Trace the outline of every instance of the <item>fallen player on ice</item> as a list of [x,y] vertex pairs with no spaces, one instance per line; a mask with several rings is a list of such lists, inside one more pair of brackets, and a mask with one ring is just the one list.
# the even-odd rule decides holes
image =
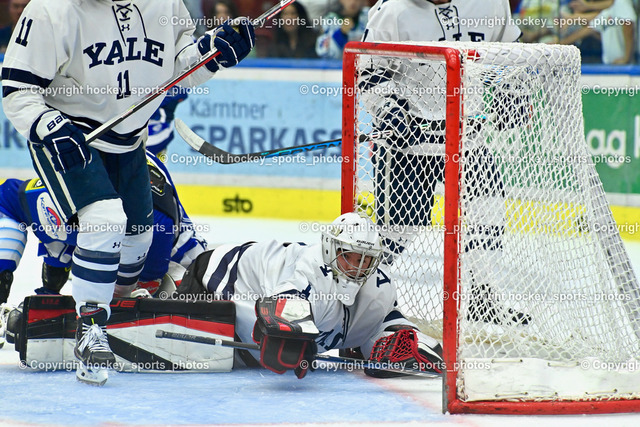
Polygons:
[[[316,354],[330,350],[359,348],[360,352],[379,362],[399,362],[411,369],[439,373],[443,371],[442,350],[438,341],[424,334],[397,309],[395,286],[380,264],[383,250],[377,229],[368,217],[349,212],[337,218],[322,235],[322,244],[311,245],[271,241],[258,243],[250,242],[239,246],[225,245],[199,255],[187,270],[176,295],[190,295],[193,301],[213,294],[217,299],[234,301],[236,309],[236,334],[243,343],[258,343],[261,351],[243,354],[243,363],[250,365],[257,360],[264,367],[280,374],[292,369],[299,378],[304,377]],[[378,371],[366,369],[367,374],[378,375]]]
[[[223,246],[201,253],[189,267],[175,293],[169,299],[113,299],[111,306],[113,315],[108,324],[109,341],[118,359],[116,369],[127,371],[156,370],[196,370],[210,372],[228,371],[239,366],[262,366],[281,374],[292,369],[299,378],[304,377],[321,353],[335,349],[357,349],[377,365],[362,366],[368,375],[383,377],[403,372],[440,374],[443,370],[442,351],[439,342],[421,332],[397,310],[395,287],[380,262],[384,252],[376,226],[366,217],[350,212],[339,217],[325,229],[320,244],[310,246],[272,241]],[[67,332],[62,326],[74,316],[72,297],[65,296],[63,300],[53,302],[52,298],[28,297],[25,301],[24,314],[16,312],[9,322],[16,348],[24,364],[37,369],[61,369],[74,357],[64,351]],[[252,350],[234,350],[224,347],[202,346],[202,342],[209,343],[213,339],[225,339],[234,345],[244,345]],[[175,336],[192,337],[192,342],[170,343],[156,338],[164,329]]]

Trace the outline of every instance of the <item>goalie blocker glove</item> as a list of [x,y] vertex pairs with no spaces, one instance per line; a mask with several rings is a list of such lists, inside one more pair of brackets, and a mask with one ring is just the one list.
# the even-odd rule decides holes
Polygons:
[[51,110],[41,115],[32,126],[30,134],[31,143],[37,146],[43,146],[48,150],[54,169],[59,172],[64,173],[79,167],[83,168],[87,166],[91,159],[91,153],[86,143],[85,137],[81,130],[71,123],[71,121],[56,110]]
[[253,331],[253,340],[260,345],[260,362],[262,366],[281,375],[288,370],[293,369],[298,378],[304,378],[317,352],[315,338],[320,334],[314,322],[310,304],[307,300],[294,296],[281,295],[261,299],[257,301],[255,307],[257,319]]
[[[444,369],[444,362],[442,356],[442,348],[436,340],[423,334],[408,326],[397,325],[386,328],[386,331],[397,331],[390,335],[379,338],[374,345],[371,353],[370,360],[394,368],[394,364],[400,364],[402,369],[408,369],[441,374]],[[388,378],[400,376],[404,374],[383,369],[375,369],[365,368],[365,375],[380,378]]]
[[216,73],[219,69],[219,67],[228,68],[236,65],[249,54],[255,43],[255,34],[253,26],[248,19],[243,18],[241,23],[238,27],[238,32],[231,27],[230,21],[225,22],[220,30],[208,32],[198,40],[198,50],[202,56],[214,49],[221,53],[213,59],[207,62],[205,66],[210,71]]

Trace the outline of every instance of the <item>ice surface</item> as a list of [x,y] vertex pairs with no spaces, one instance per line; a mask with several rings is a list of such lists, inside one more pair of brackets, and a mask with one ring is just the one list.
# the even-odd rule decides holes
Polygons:
[[[262,369],[244,369],[226,373],[205,374],[189,373],[124,373],[110,372],[110,379],[104,387],[93,387],[76,381],[74,372],[36,372],[20,366],[13,345],[6,344],[0,351],[0,426],[106,425],[111,426],[192,425],[341,425],[399,425],[537,426],[542,425],[585,426],[593,425],[640,426],[640,415],[554,416],[545,417],[464,415],[460,416],[442,415],[441,410],[441,381],[436,379],[405,378],[384,380],[368,378],[359,372],[316,370],[300,381],[290,372],[281,376]],[[210,245],[274,238],[280,240],[316,243],[319,233],[310,231],[312,224],[289,221],[210,218],[195,217]],[[30,236],[24,258],[15,275],[10,302],[16,304],[40,285],[40,260],[36,258],[36,241]],[[636,272],[640,272],[640,242],[626,243]],[[62,293],[71,293],[66,286]]]

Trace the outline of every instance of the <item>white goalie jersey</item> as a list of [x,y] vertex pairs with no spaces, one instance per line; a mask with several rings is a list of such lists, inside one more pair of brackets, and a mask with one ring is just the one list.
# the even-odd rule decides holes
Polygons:
[[[193,28],[189,14],[181,0],[153,0],[118,1],[108,0],[32,0],[27,6],[17,24],[6,52],[2,71],[3,101],[4,111],[21,135],[29,139],[33,124],[46,110],[57,109],[70,119],[86,134],[141,100],[154,89],[178,74],[200,56],[192,38]],[[141,142],[140,137],[146,134],[147,120],[163,101],[160,96],[136,114],[129,117],[98,140],[94,146],[102,151],[115,153],[131,151]],[[201,84],[213,75],[203,67],[184,80],[181,85],[189,87]]]
[[211,252],[206,268],[202,268],[201,275],[198,279],[207,290],[220,298],[233,300],[236,305],[236,331],[243,342],[252,343],[252,331],[256,320],[255,303],[258,298],[279,294],[293,294],[305,298],[310,302],[315,323],[321,335],[316,339],[319,352],[339,348],[360,347],[365,357],[370,354],[372,346],[388,326],[397,324],[415,326],[396,309],[396,289],[389,277],[380,268],[364,283],[353,301],[344,301],[348,296],[343,294],[332,270],[322,260],[321,245],[308,246],[301,244],[271,241],[258,243],[251,242],[240,246],[223,245]]

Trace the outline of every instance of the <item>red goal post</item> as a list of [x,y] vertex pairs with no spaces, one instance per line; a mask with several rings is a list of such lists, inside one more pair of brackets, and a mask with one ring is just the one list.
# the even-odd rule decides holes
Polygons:
[[[580,58],[575,47],[506,44],[436,43],[423,44],[349,42],[344,50],[342,117],[342,212],[366,211],[378,225],[392,230],[383,237],[396,249],[389,254],[387,267],[398,275],[400,308],[432,335],[442,334],[446,371],[443,383],[444,410],[451,413],[556,414],[640,412],[640,400],[640,333],[638,284],[617,231],[599,231],[615,225],[584,140],[579,87]],[[579,295],[612,295],[625,301],[570,305],[555,301],[564,292]],[[418,195],[423,183],[413,186],[410,181],[429,180],[426,208]],[[393,164],[403,161],[411,179],[400,181]],[[614,374],[592,366],[580,367],[584,361],[601,366],[626,366]],[[497,165],[489,171],[477,163],[478,151]],[[424,89],[438,89],[437,80],[442,80],[442,90],[426,90],[417,95],[403,90],[405,84]],[[503,389],[501,382],[521,372],[523,379]],[[577,386],[564,388],[544,376],[556,376]],[[530,295],[543,296],[542,304],[521,303]],[[444,157],[444,170],[434,173],[432,169]],[[367,91],[377,86],[382,95],[371,96]],[[611,390],[598,390],[610,377]],[[484,221],[486,233],[473,231]],[[381,82],[395,84],[386,93]],[[488,288],[477,286],[483,274]],[[403,119],[418,114],[419,121]],[[510,262],[500,273],[493,270]],[[474,364],[488,369],[468,368]],[[570,272],[559,271],[566,265]]]
[[[451,125],[446,128],[446,139],[453,142],[446,145],[446,153],[450,156],[458,154],[460,143],[460,118],[462,113],[461,92],[461,56],[460,51],[446,47],[434,47],[410,45],[357,42],[349,42],[344,50],[343,63],[342,142],[343,157],[341,181],[342,188],[341,207],[342,213],[354,211],[354,185],[356,146],[356,91],[356,58],[358,54],[381,54],[411,57],[418,56],[444,60],[447,71],[446,94],[446,118]],[[457,163],[453,163],[445,172],[447,209],[452,215],[445,217],[444,282],[446,288],[456,288],[458,276],[457,262],[458,252],[458,234],[456,230],[458,225],[458,202],[459,194],[457,187],[459,168]],[[456,299],[450,298],[444,304],[444,318],[450,326],[443,326],[456,332],[457,305]],[[454,361],[457,337],[455,333],[443,337],[444,358],[447,366],[454,366],[450,361]],[[443,386],[455,392],[455,387],[450,387],[451,381],[455,381],[455,372],[447,369]]]

